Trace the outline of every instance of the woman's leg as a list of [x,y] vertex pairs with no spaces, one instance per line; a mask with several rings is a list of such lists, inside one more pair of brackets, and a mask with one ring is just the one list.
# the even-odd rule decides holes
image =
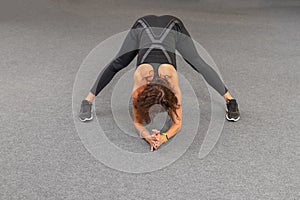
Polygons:
[[213,68],[206,63],[200,56],[197,51],[193,41],[190,36],[189,32],[186,29],[181,20],[177,19],[179,23],[178,24],[178,33],[177,37],[176,48],[185,60],[193,69],[202,74],[204,78],[219,94],[223,96],[226,102],[227,109],[226,116],[227,120],[232,121],[238,121],[240,117],[237,101],[232,97],[227,88],[222,81],[217,73],[213,69]]
[[228,91],[226,87],[219,76],[212,67],[205,62],[200,56],[198,53],[193,41],[189,33],[181,20],[177,19],[178,21],[177,28],[177,37],[176,48],[183,58],[191,67],[202,75],[208,84],[212,86],[220,95],[224,96],[224,98],[230,98],[230,94],[228,93],[225,97],[225,95]]
[[97,78],[89,93],[86,97],[81,103],[81,109],[80,107],[79,117],[81,121],[85,121],[92,120],[93,117],[91,112],[92,108],[92,103],[97,95],[101,92],[104,87],[110,82],[117,72],[128,66],[130,62],[134,59],[138,52],[138,44],[139,40],[137,31],[137,21],[128,33],[119,51],[113,60],[108,64],[106,66],[100,73]]
[[95,96],[97,96],[102,90],[112,79],[115,75],[117,73],[124,68],[128,66],[133,59],[134,59],[138,52],[139,36],[138,31],[139,33],[140,29],[138,29],[138,21],[136,21],[126,36],[121,47],[119,51],[113,60],[109,63],[106,66],[99,74],[86,99],[87,100],[91,102],[94,100]]
[[224,95],[225,96],[223,96],[226,102],[227,102],[232,99],[234,99],[229,92],[228,90]]
[[86,98],[85,100],[86,100],[90,103],[92,103],[94,101],[95,97],[95,95],[91,92],[90,91]]

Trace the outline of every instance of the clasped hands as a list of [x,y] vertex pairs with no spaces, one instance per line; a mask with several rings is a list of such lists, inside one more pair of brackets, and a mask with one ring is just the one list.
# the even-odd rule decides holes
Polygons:
[[150,145],[150,149],[152,152],[155,148],[155,150],[159,148],[159,146],[161,146],[165,141],[166,143],[166,137],[163,135],[159,133],[161,132],[155,129],[153,129],[152,132],[153,133],[145,138],[148,142]]

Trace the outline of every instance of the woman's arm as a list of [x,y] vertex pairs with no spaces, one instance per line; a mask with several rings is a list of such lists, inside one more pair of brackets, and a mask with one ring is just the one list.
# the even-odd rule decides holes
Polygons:
[[154,129],[155,137],[157,141],[154,145],[155,150],[156,149],[165,142],[167,142],[167,138],[162,134],[167,134],[167,136],[169,139],[178,133],[181,128],[182,124],[182,114],[181,97],[181,93],[179,87],[176,87],[175,90],[175,94],[178,100],[178,104],[180,105],[176,110],[177,116],[173,111],[170,117],[172,118],[172,124],[168,131],[167,131],[164,133],[160,134],[160,132]]
[[[133,112],[134,114],[134,125],[136,129],[140,134],[140,137],[145,138],[145,139],[149,137],[150,135],[150,134],[147,130],[143,124],[136,120],[135,114],[136,116],[135,112]],[[136,110],[134,107],[133,110]]]
[[170,128],[165,133],[167,134],[168,138],[170,138],[177,134],[181,128],[182,124],[182,107],[181,102],[182,96],[181,98],[181,93],[180,89],[178,85],[177,84],[174,88],[175,96],[176,96],[178,100],[179,108],[176,109],[177,116],[173,111],[171,116],[170,116],[172,119],[172,124]]
[[145,127],[140,121],[138,115],[137,110],[133,105],[132,109],[134,118],[134,125],[138,132],[140,133],[140,137],[144,138],[150,145],[150,149],[152,152],[154,148],[156,149],[158,148],[157,145],[158,142],[156,136],[154,135],[150,135],[150,134]]

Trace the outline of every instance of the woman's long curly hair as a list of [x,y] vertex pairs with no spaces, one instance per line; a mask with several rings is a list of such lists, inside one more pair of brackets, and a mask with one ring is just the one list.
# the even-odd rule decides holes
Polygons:
[[138,116],[140,123],[144,123],[149,124],[151,121],[152,115],[153,113],[150,113],[151,107],[155,105],[160,105],[160,109],[154,111],[154,113],[161,112],[165,111],[168,112],[169,116],[172,116],[172,112],[175,113],[175,114],[178,119],[178,115],[176,111],[180,106],[178,103],[178,100],[174,93],[170,88],[169,84],[167,80],[160,77],[156,78],[155,78],[146,85],[142,91],[138,94],[137,98],[133,99],[133,106],[136,108]]

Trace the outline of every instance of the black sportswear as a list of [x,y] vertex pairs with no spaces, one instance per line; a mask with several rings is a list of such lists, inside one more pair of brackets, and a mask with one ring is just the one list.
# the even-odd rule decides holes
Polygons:
[[158,16],[152,15],[148,15],[138,19],[134,24],[128,33],[117,55],[100,73],[91,90],[92,93],[97,96],[100,92],[111,80],[117,72],[129,65],[132,60],[138,55],[137,60],[137,66],[143,63],[158,63],[162,64],[165,63],[172,64],[177,70],[175,49],[181,54],[184,59],[193,69],[202,74],[206,81],[222,96],[227,92],[227,89],[216,72],[200,57],[190,36],[190,35],[184,26],[181,20],[176,17],[169,15]]

